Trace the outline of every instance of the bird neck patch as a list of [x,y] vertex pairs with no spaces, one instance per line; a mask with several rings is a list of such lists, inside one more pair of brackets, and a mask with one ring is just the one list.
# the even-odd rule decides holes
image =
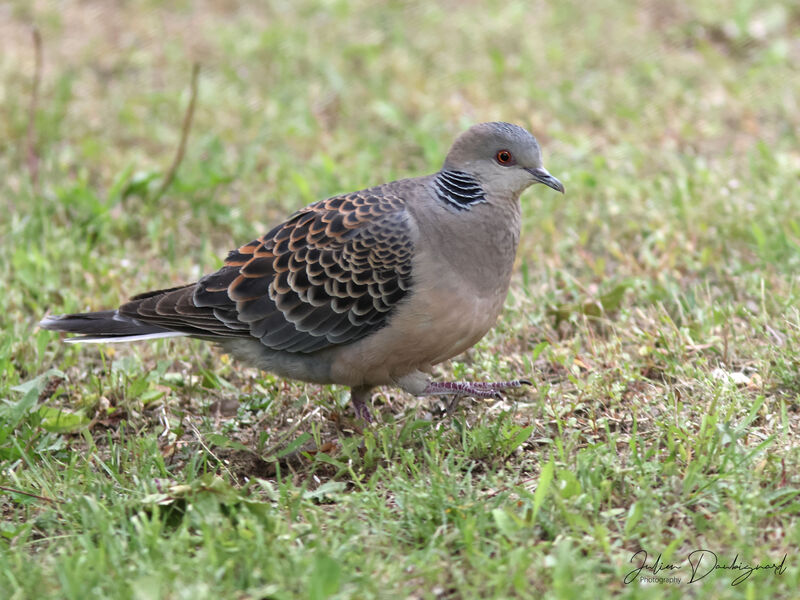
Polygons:
[[438,198],[443,202],[459,210],[467,210],[474,204],[486,202],[485,194],[477,180],[470,175],[461,171],[441,170],[434,179],[434,186]]

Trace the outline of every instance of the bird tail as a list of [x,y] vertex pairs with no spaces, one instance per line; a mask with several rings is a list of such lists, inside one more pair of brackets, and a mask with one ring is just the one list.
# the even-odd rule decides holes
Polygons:
[[48,316],[38,324],[44,329],[79,334],[81,336],[65,339],[71,343],[92,343],[125,342],[183,336],[188,334],[141,322],[136,319],[120,316],[116,310],[95,312]]

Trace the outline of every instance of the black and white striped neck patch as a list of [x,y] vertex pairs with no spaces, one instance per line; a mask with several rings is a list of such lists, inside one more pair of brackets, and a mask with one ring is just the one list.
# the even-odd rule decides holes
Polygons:
[[460,171],[442,170],[435,176],[434,185],[438,198],[447,204],[459,210],[468,210],[473,204],[486,202],[485,194],[478,181],[468,174]]

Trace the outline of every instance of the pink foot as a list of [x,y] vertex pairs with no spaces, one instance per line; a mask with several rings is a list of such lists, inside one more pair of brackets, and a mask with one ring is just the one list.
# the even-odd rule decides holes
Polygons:
[[531,385],[530,381],[523,379],[500,382],[429,382],[426,387],[420,395],[445,395],[468,396],[476,398],[501,398],[500,392],[510,389],[516,388],[526,385]]
[[368,403],[370,395],[370,388],[351,388],[351,402],[356,418],[361,419],[367,423],[373,423],[373,418]]
[[453,395],[452,400],[447,405],[445,411],[447,415],[452,415],[461,397],[466,396],[477,398],[491,398],[502,399],[501,391],[520,387],[524,385],[532,385],[530,381],[523,379],[500,382],[430,382],[420,395]]

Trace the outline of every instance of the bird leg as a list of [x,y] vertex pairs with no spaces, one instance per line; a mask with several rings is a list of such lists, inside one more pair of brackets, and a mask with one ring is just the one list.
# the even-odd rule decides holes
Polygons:
[[419,395],[443,395],[470,396],[476,398],[501,398],[500,392],[510,389],[521,387],[523,385],[531,385],[530,381],[524,379],[499,382],[429,382],[423,391]]
[[351,390],[351,402],[356,418],[364,420],[367,423],[371,423],[373,420],[371,412],[368,403],[371,388],[367,387],[353,387]]
[[470,396],[476,398],[491,398],[502,399],[501,392],[506,390],[520,387],[524,385],[532,385],[529,380],[521,379],[499,382],[436,382],[430,381],[425,388],[419,395],[452,395],[453,397],[447,404],[445,411],[447,415],[451,415],[455,409],[460,399],[464,396]]

